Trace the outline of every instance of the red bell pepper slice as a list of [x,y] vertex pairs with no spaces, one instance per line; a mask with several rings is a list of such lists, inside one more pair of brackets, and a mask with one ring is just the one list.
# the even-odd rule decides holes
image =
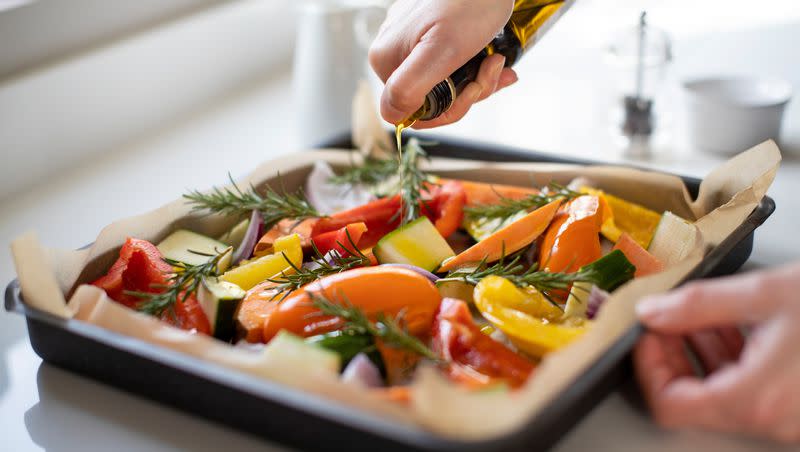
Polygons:
[[[140,298],[127,294],[126,291],[157,293],[164,289],[158,287],[166,284],[173,269],[169,264],[164,261],[162,255],[155,245],[147,241],[133,238],[128,238],[120,251],[119,257],[109,270],[107,274],[95,280],[92,284],[104,290],[111,299],[133,309],[141,302]],[[198,302],[194,297],[189,297],[184,303],[181,296],[174,307],[174,313],[165,313],[161,320],[187,330],[193,329],[206,334],[210,334],[210,325]]]
[[447,374],[454,381],[475,388],[484,387],[493,383],[504,382],[516,389],[525,382],[535,369],[534,364],[482,332],[474,322],[466,302],[446,297],[441,303],[435,318],[432,330],[432,343],[433,351],[444,358],[448,363]]
[[423,204],[422,211],[433,223],[442,236],[446,238],[452,234],[461,226],[463,219],[463,211],[466,201],[466,192],[462,184],[458,181],[448,181],[443,184],[435,186],[431,189],[431,200]]
[[[401,204],[400,196],[394,196],[377,200],[355,208],[333,214],[329,217],[320,219],[314,226],[312,233],[313,238],[320,234],[341,229],[349,224],[363,222],[368,229],[362,236],[358,246],[364,248],[369,248],[373,246],[385,235],[397,228],[400,224],[399,212]],[[432,185],[423,195],[421,210],[434,224],[443,237],[447,237],[457,230],[463,220],[463,209],[466,197],[463,187],[458,181],[448,181],[441,185]]]
[[[336,250],[341,257],[346,257],[352,254],[346,250],[354,251],[353,246],[359,247],[359,243],[363,235],[368,229],[365,223],[361,222],[348,225],[338,230],[323,233],[312,237],[311,240],[319,252],[324,255],[332,250]],[[348,232],[350,237],[348,240]]]
[[173,307],[173,312],[166,311],[161,315],[161,320],[167,323],[182,329],[190,331],[195,331],[202,334],[211,335],[211,331],[210,324],[206,315],[196,298],[193,294],[184,301],[182,296],[180,296]]
[[364,248],[372,247],[385,235],[399,226],[400,218],[396,215],[400,207],[400,199],[398,195],[392,197],[384,198],[347,210],[335,213],[328,217],[320,219],[314,226],[311,236],[315,237],[327,232],[340,230],[349,224],[362,222],[366,225],[367,231],[361,236],[359,245]]
[[169,274],[173,272],[172,267],[164,261],[160,252],[155,245],[147,241],[133,238],[128,238],[120,251],[118,259],[109,270],[107,274],[95,280],[92,284],[105,290],[108,296],[114,300],[129,307],[133,308],[141,299],[125,293],[125,291],[134,291],[156,293],[161,290],[153,286],[166,284]]

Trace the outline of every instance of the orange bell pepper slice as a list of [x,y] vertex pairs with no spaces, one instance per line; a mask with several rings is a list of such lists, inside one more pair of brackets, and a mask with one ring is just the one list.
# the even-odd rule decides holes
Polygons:
[[328,276],[308,285],[281,301],[278,308],[269,313],[265,318],[263,332],[263,339],[266,343],[282,329],[302,337],[308,337],[340,329],[345,324],[341,319],[322,315],[314,305],[310,294],[319,294],[335,301],[347,303],[362,310],[367,317],[374,321],[379,313],[389,316],[397,316],[402,310],[405,326],[410,334],[422,336],[429,332],[437,308],[441,300],[438,290],[428,279],[413,271],[396,267],[379,267],[359,268]]
[[556,200],[530,213],[497,231],[456,256],[445,261],[438,271],[442,272],[449,271],[467,264],[481,262],[484,258],[488,262],[492,262],[501,258],[503,254],[507,255],[517,251],[532,243],[545,231],[556,213],[562,201]]
[[600,201],[596,196],[580,196],[567,203],[558,213],[545,234],[541,244],[539,264],[540,268],[552,272],[574,272],[583,266],[589,264],[603,256],[600,243],[600,229],[602,224],[603,214]]

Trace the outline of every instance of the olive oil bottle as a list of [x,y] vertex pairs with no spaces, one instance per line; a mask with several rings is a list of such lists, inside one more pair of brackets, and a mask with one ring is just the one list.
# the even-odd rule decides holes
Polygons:
[[451,107],[455,99],[469,83],[475,80],[482,62],[487,57],[493,54],[501,54],[506,57],[505,66],[510,67],[515,64],[526,50],[530,48],[571,5],[576,0],[515,0],[514,8],[509,21],[483,50],[454,72],[447,79],[440,82],[428,93],[422,106],[412,115],[395,126],[399,149],[400,135],[403,129],[411,126],[418,120],[429,120],[438,117]]

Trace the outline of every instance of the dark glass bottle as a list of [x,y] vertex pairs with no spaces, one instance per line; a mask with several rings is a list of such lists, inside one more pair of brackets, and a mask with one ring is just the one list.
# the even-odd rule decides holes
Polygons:
[[410,126],[417,120],[429,120],[438,117],[451,107],[455,99],[469,83],[475,80],[482,62],[488,55],[501,54],[506,57],[505,66],[510,67],[516,63],[525,51],[533,45],[575,0],[515,0],[514,9],[509,21],[502,30],[483,50],[454,72],[447,79],[440,82],[427,94],[423,105],[411,116],[397,125],[400,129]]

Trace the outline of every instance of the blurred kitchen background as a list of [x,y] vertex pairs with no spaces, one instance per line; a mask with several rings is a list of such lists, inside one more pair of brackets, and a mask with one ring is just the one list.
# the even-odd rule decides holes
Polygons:
[[[380,85],[367,69],[365,48],[382,13],[383,1],[307,0],[0,0],[0,243],[6,244],[23,232],[34,229],[47,247],[75,248],[92,242],[101,228],[115,220],[154,209],[191,189],[204,189],[245,174],[261,162],[307,147],[349,127],[349,100],[357,80],[366,75],[377,94]],[[759,109],[783,96],[781,80],[800,90],[800,7],[797,0],[578,0],[573,8],[516,66],[520,82],[475,106],[462,122],[426,133],[604,161],[631,163],[700,177],[729,157],[701,149],[690,137],[690,129],[726,138],[751,130],[725,115],[737,109],[756,110],[757,122],[768,116]],[[89,450],[115,443],[119,450],[185,450],[204,446],[211,449],[262,450],[263,442],[94,384],[41,363],[29,346],[22,315],[0,315],[0,409],[5,450]],[[608,433],[623,424],[632,450],[759,450],[761,445],[713,435],[670,435],[655,428],[646,417],[615,395],[561,443],[560,450],[620,450],[620,437]],[[747,270],[798,259],[795,213],[800,207],[800,106],[796,100],[786,105],[779,137],[785,160],[771,191],[779,210],[759,231]],[[629,56],[641,12],[646,10],[649,36],[668,36],[671,60],[658,67],[665,47],[653,44],[647,82],[654,90],[654,126],[645,157],[629,158],[621,131],[621,97],[629,94],[633,69]],[[708,112],[689,121],[687,94],[680,84],[694,79],[744,76],[767,81],[732,91],[745,106],[711,102]],[[15,274],[8,251],[0,254],[0,284],[5,285]],[[727,144],[723,152],[743,151]]]
[[[117,218],[149,210],[180,195],[186,188],[204,188],[224,181],[228,172],[239,177],[264,160],[312,145],[349,126],[349,98],[358,78],[367,77],[376,91],[381,87],[366,65],[366,46],[383,14],[384,1],[194,0],[111,2],[100,0],[0,0],[0,205],[4,206],[0,234],[5,240],[56,217],[64,226],[43,239],[49,245],[79,246],[92,240],[99,228]],[[607,161],[623,161],[701,176],[725,157],[699,150],[688,138],[682,81],[703,77],[758,76],[785,80],[800,87],[797,43],[800,36],[800,8],[795,0],[669,0],[579,0],[550,33],[517,64],[520,82],[475,107],[463,121],[428,133]],[[634,69],[614,64],[609,47],[634,36],[641,12],[646,10],[648,26],[664,31],[671,41],[671,58],[655,91],[655,124],[650,157],[629,161],[620,140],[620,81]],[[788,155],[800,151],[800,104],[788,103],[779,142]],[[11,278],[10,258],[0,260],[2,281]]]

